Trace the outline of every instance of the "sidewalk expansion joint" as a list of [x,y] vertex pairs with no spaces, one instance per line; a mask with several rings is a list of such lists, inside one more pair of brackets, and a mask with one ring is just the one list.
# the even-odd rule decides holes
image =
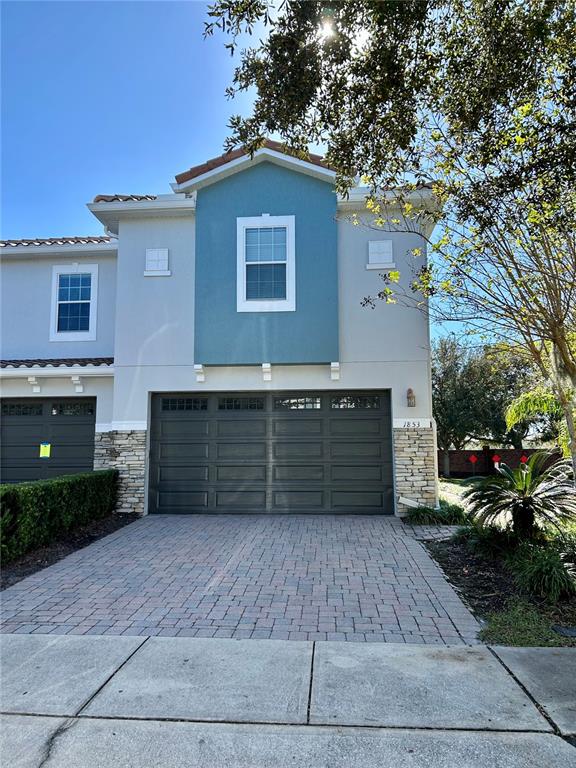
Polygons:
[[552,728],[555,735],[562,736],[559,728],[549,715],[544,708],[534,697],[522,682],[518,678],[514,673],[504,662],[493,649],[491,646],[487,646],[489,650],[505,670],[512,678],[534,705],[542,716]]
[[314,666],[316,642],[315,640],[312,644],[311,662],[310,669],[310,681],[308,694],[307,715],[306,723],[309,724],[310,722],[311,705],[312,699],[312,690],[313,684]]
[[263,726],[311,729],[311,728],[328,729],[347,729],[364,730],[369,732],[378,731],[408,731],[474,733],[561,735],[547,730],[502,728],[441,726],[391,725],[374,725],[351,723],[288,723],[280,721],[239,720],[227,719],[203,719],[168,717],[146,717],[114,715],[85,715],[69,716],[58,714],[11,712],[0,712],[0,715],[19,717],[35,717],[57,719],[67,718],[69,721],[76,722],[92,720],[97,721],[185,723],[199,725],[216,725]]
[[114,670],[102,684],[97,689],[94,693],[89,696],[79,708],[73,716],[76,717],[80,716],[82,712],[103,689],[113,678],[133,657],[143,646],[150,638],[149,637],[145,637],[135,650],[129,654],[125,660],[117,667]]

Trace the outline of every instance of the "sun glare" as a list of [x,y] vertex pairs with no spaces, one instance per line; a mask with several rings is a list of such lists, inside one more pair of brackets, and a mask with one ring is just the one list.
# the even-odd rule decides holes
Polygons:
[[335,35],[335,31],[332,22],[329,20],[324,20],[319,28],[318,35],[319,39],[323,42],[331,38]]

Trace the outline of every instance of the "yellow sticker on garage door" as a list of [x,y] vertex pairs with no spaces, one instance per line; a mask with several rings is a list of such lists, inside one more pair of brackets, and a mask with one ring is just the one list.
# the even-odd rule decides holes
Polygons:
[[42,458],[50,458],[51,450],[51,444],[46,442],[42,442],[44,443],[40,443],[40,450],[39,457]]

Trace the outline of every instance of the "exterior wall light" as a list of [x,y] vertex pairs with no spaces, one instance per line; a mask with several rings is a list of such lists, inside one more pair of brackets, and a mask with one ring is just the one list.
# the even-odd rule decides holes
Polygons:
[[408,388],[407,393],[407,406],[410,407],[415,407],[416,405],[416,398],[414,392],[412,388]]

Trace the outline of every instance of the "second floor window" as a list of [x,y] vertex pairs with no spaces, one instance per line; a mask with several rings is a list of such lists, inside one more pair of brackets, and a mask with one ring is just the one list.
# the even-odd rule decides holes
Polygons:
[[52,272],[52,295],[50,337],[50,341],[92,341],[96,339],[97,301],[98,266],[94,264],[53,265]]
[[286,299],[286,263],[287,259],[286,244],[287,231],[285,227],[264,227],[260,228],[246,228],[245,234],[246,284],[246,300],[265,299]]
[[271,216],[264,214],[259,217],[237,218],[237,312],[247,312],[295,311],[295,216]]
[[76,274],[58,274],[58,301],[57,332],[66,332],[89,331],[91,290],[91,273],[80,273]]

